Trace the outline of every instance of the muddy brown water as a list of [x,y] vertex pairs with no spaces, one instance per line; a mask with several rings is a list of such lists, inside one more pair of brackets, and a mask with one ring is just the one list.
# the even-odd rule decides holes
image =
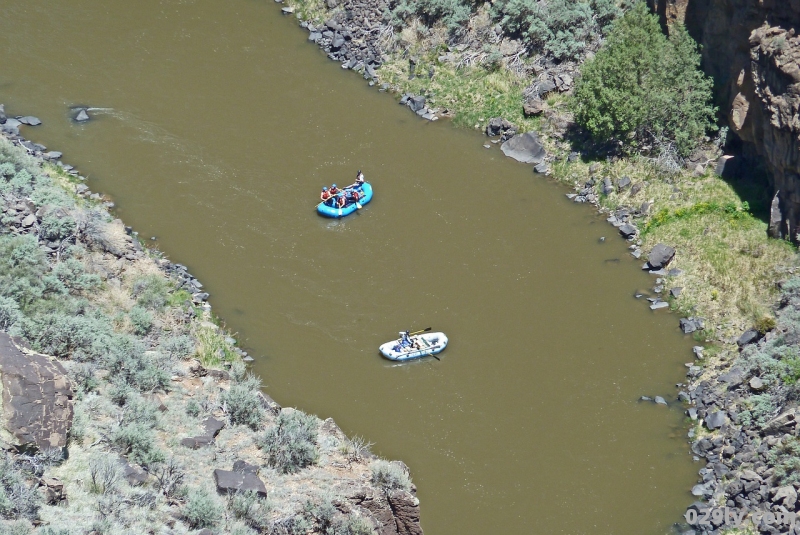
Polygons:
[[[676,316],[652,313],[631,294],[654,284],[652,277],[641,272],[614,230],[587,208],[570,205],[562,188],[532,174],[530,167],[510,161],[478,134],[422,121],[352,73],[345,73],[306,41],[305,33],[270,0],[105,2],[86,0],[58,3],[30,0],[5,3],[0,21],[0,98],[10,114],[36,114],[45,124],[22,134],[66,154],[64,159],[89,177],[89,188],[112,195],[120,217],[197,275],[211,294],[211,304],[256,357],[255,367],[274,399],[335,420],[347,433],[365,436],[379,455],[406,461],[419,488],[423,526],[428,534],[501,533],[664,533],[683,512],[698,468],[690,461],[681,411],[635,402],[643,394],[674,398],[674,384],[682,379],[692,342],[679,334]],[[403,328],[429,327],[446,332],[452,341],[441,357],[398,366],[381,358],[376,348]],[[322,184],[349,184],[359,167],[375,188],[375,200],[357,214],[338,222],[321,218],[312,210]],[[69,106],[92,105],[92,122],[80,125],[69,121]]]

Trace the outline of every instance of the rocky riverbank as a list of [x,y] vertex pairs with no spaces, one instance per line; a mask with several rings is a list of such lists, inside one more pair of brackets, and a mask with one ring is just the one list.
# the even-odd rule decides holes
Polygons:
[[130,533],[408,534],[421,533],[418,501],[405,464],[380,460],[370,453],[366,440],[347,438],[331,419],[323,421],[295,409],[282,407],[263,393],[260,381],[246,370],[249,356],[213,314],[204,287],[186,268],[143,246],[133,230],[108,214],[114,203],[87,188],[79,172],[61,161],[62,154],[19,137],[19,127],[41,123],[34,117],[8,118],[0,105],[0,384],[3,392],[0,427],[0,532],[17,534]]
[[[566,195],[575,202],[590,204],[630,243],[631,254],[655,278],[652,290],[635,294],[652,313],[676,313],[676,328],[697,341],[685,381],[670,395],[654,396],[658,405],[686,411],[693,460],[704,463],[691,494],[698,500],[686,515],[691,524],[676,525],[682,533],[735,531],[748,522],[758,527],[743,528],[765,533],[800,533],[780,517],[798,512],[800,453],[797,383],[800,376],[797,324],[799,304],[796,249],[784,241],[767,238],[785,235],[792,222],[790,193],[769,191],[742,171],[748,159],[725,151],[737,145],[734,137],[709,139],[687,159],[667,150],[655,156],[581,155],[583,149],[564,101],[580,68],[573,62],[557,62],[503,34],[502,27],[492,22],[487,6],[477,9],[456,34],[416,17],[399,24],[386,16],[397,5],[378,0],[290,0],[282,12],[296,15],[314,43],[343,68],[359,72],[372,85],[399,95],[401,104],[428,121],[454,116],[457,124],[483,130],[492,140],[484,148],[498,144],[506,155],[532,166],[533,172],[567,185],[575,191]],[[798,9],[787,6],[748,9],[745,2],[694,2],[676,2],[650,2],[666,21],[682,21],[687,9],[698,16],[690,24],[705,31],[704,40],[730,32],[731,25],[705,18],[723,5],[736,4],[727,15],[757,30],[752,41],[755,86],[747,76],[728,77],[729,64],[747,63],[748,58],[730,51],[749,31],[730,41],[717,39],[714,46],[725,51],[709,62],[715,77],[745,88],[735,96],[730,128],[740,136],[762,127],[761,116],[791,116],[792,86],[769,92],[778,81],[758,73],[774,70],[772,57],[789,58],[796,40],[788,26],[768,28],[767,13],[779,9],[784,23]],[[738,524],[717,515],[701,521],[703,511],[726,507],[737,516]],[[785,134],[794,128],[776,121],[767,130],[780,130],[780,147],[792,146]],[[752,113],[754,101],[762,102],[770,113]],[[777,158],[789,162],[798,156],[784,150]],[[747,200],[763,210],[755,217]],[[784,185],[786,164],[777,175]],[[777,66],[786,72],[788,63],[781,59]],[[590,42],[589,54],[600,44]]]

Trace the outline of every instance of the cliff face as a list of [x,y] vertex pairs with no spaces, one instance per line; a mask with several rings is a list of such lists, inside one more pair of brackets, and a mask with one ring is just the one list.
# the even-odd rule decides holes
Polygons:
[[648,0],[652,9],[660,15],[665,25],[675,21],[684,21],[693,37],[702,45],[703,68],[715,81],[717,101],[731,131],[742,143],[743,152],[763,158],[772,176],[773,193],[778,192],[780,215],[770,230],[774,237],[790,237],[797,242],[800,223],[800,66],[800,36],[795,35],[800,21],[800,0]]

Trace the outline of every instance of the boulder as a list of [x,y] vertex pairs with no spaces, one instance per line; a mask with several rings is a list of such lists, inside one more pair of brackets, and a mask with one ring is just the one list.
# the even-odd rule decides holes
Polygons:
[[677,299],[680,295],[682,291],[682,287],[676,287],[669,290],[670,297]]
[[668,404],[667,403],[663,397],[659,396],[655,396],[655,398],[654,400],[656,404],[665,406]]
[[627,176],[622,176],[624,177],[620,178],[617,184],[617,188],[619,192],[621,192],[626,189],[631,185],[631,179]]
[[768,434],[793,433],[797,425],[797,409],[791,409],[786,411],[768,422],[764,425],[763,432]]
[[760,333],[755,329],[749,329],[742,334],[737,341],[737,345],[741,348],[749,344],[756,342],[760,337]]
[[212,444],[219,433],[225,426],[224,422],[212,417],[207,417],[202,423],[204,430],[203,434],[193,437],[188,437],[181,440],[181,444],[192,449],[195,449]]
[[619,231],[621,235],[627,239],[634,237],[639,230],[634,226],[629,224],[624,224],[619,227]]
[[769,220],[768,233],[769,237],[776,239],[782,238],[783,230],[782,220],[783,222],[780,206],[779,191],[775,193],[771,204]]
[[65,447],[68,433],[72,425],[73,417],[73,392],[70,381],[63,367],[56,359],[29,351],[23,353],[7,333],[0,333],[0,374],[2,382],[2,406],[3,428],[0,432],[0,444],[18,447],[34,447],[40,450],[61,449]]
[[715,173],[722,178],[729,179],[735,178],[738,174],[740,161],[733,156],[727,155],[723,155],[717,162],[715,170]]
[[793,485],[785,485],[774,490],[774,494],[771,500],[773,504],[780,504],[787,508],[788,510],[793,511],[797,502],[797,492]]
[[45,502],[49,505],[56,505],[67,499],[67,494],[63,483],[60,479],[52,477],[44,477],[40,480],[41,486],[40,490],[43,496]]
[[411,96],[408,100],[408,105],[412,111],[417,112],[423,109],[426,103],[426,98],[422,96]]
[[541,174],[547,174],[549,170],[549,167],[546,162],[542,162],[534,166],[534,173]]
[[548,106],[546,102],[540,99],[536,98],[532,98],[526,100],[523,105],[523,112],[526,117],[533,117],[538,116],[548,109]]
[[37,126],[41,124],[42,124],[42,122],[39,118],[32,116],[23,116],[18,119],[20,123],[27,125],[33,126]]
[[244,474],[250,473],[251,474],[258,475],[259,470],[259,466],[250,464],[242,460],[236,460],[233,465],[233,471]]
[[717,429],[721,427],[726,423],[727,419],[726,415],[724,411],[716,411],[706,416],[705,420],[705,424],[708,429],[711,430]]
[[419,501],[414,495],[407,491],[398,489],[388,492],[386,496],[394,516],[398,535],[422,535],[423,533],[419,523],[420,519],[420,514]]
[[530,132],[515,136],[502,144],[501,149],[505,155],[523,163],[539,164],[546,158],[546,152],[536,133]]
[[495,117],[490,119],[485,130],[486,136],[492,137],[500,135],[511,129],[514,129],[514,125],[508,121],[500,117]]
[[705,325],[701,319],[689,318],[681,318],[679,321],[679,325],[681,329],[684,334],[690,334],[703,329]]
[[541,97],[546,95],[556,89],[556,84],[551,78],[547,78],[538,84],[538,95]]
[[648,263],[650,264],[651,268],[656,270],[664,268],[669,264],[674,257],[675,253],[675,249],[660,243],[655,245],[648,256]]
[[758,377],[752,377],[748,383],[750,388],[756,392],[761,391],[765,389],[765,385],[762,379]]
[[603,179],[602,190],[602,194],[607,196],[607,195],[611,194],[614,190],[611,180],[609,177],[607,177]]
[[218,491],[224,493],[242,491],[254,491],[260,496],[265,498],[267,495],[267,490],[263,482],[255,474],[248,472],[240,472],[215,469],[214,476]]

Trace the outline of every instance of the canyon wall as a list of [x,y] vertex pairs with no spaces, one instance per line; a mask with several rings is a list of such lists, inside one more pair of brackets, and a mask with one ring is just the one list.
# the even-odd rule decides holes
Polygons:
[[[774,210],[769,232],[775,237],[789,237],[797,242],[800,223],[800,39],[796,33],[800,18],[800,0],[647,0],[651,8],[660,16],[665,27],[675,21],[684,21],[689,31],[702,47],[703,69],[715,80],[715,93],[721,116],[726,120],[735,142],[745,159],[754,156],[762,158],[771,175],[772,194],[777,193],[779,210]],[[750,171],[745,167],[739,170],[746,175]]]

